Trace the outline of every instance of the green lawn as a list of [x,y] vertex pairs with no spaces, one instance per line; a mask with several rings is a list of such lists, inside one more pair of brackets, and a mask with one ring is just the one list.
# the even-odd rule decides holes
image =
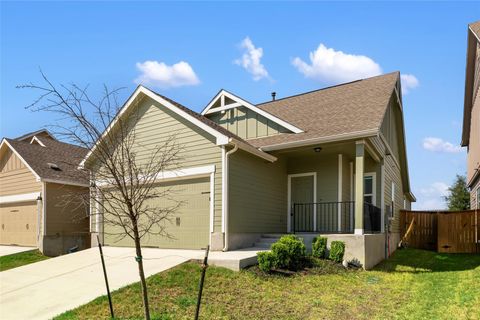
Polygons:
[[[396,252],[392,258],[384,262],[372,271],[345,271],[326,263],[326,268],[315,270],[309,274],[301,274],[289,277],[281,276],[266,276],[259,274],[257,269],[235,272],[222,268],[210,267],[207,273],[201,315],[201,319],[416,319],[480,319],[480,255],[452,254],[439,254],[422,250],[406,249]],[[166,272],[155,275],[148,279],[151,309],[154,319],[193,319],[200,268],[198,264],[186,263]],[[139,284],[135,284],[121,289],[113,293],[114,308],[118,319],[141,319],[142,309]],[[101,297],[85,305],[61,315],[55,319],[108,319],[109,311],[106,297]]]
[[30,250],[32,251],[27,251],[9,255],[0,257],[0,271],[4,271],[10,269],[18,267],[43,260],[47,259],[49,258],[45,256],[38,250]]

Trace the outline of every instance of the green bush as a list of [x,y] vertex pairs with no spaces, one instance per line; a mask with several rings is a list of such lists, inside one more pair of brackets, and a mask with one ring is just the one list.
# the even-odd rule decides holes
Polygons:
[[271,245],[271,252],[261,252],[257,253],[259,268],[266,273],[275,268],[281,269],[296,270],[304,263],[306,252],[305,246],[302,240],[293,235],[287,235],[281,237],[278,241]]
[[267,251],[265,252],[258,252],[257,254],[257,258],[260,270],[264,272],[270,272],[271,269],[275,268],[275,255],[271,252]]
[[313,239],[312,246],[312,255],[315,257],[324,259],[326,255],[327,243],[327,238],[325,237],[316,237]]
[[331,244],[329,259],[330,259],[336,262],[342,262],[343,260],[344,255],[345,251],[345,242],[341,241],[332,241]]

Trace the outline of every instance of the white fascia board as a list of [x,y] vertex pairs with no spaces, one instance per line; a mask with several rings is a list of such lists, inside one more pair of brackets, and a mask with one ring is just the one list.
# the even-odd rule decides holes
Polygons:
[[[257,107],[245,100],[239,97],[232,94],[225,90],[221,90],[217,95],[201,113],[203,115],[208,114],[211,108],[216,101],[223,96],[225,96],[247,108],[261,115],[270,120],[295,133],[300,133],[304,132],[304,131],[277,117]],[[221,109],[221,107],[213,109],[214,110]],[[220,111],[222,110],[217,110]]]
[[14,203],[19,202],[30,201],[37,200],[40,196],[41,192],[32,192],[34,193],[29,193],[13,195],[4,196],[0,196],[0,204]]
[[68,181],[64,180],[52,179],[47,179],[43,178],[39,181],[49,183],[54,183],[58,184],[76,186],[84,187],[88,187],[91,186],[87,183],[83,183]]
[[270,162],[274,162],[278,159],[276,157],[256,148],[248,144],[238,140],[230,138],[230,142],[238,146],[238,148],[250,153]]
[[[177,170],[167,171],[157,173],[156,181],[174,180],[178,180],[188,178],[208,176],[216,171],[215,165],[207,165],[207,166],[187,168]],[[106,180],[96,181],[96,186],[100,187],[105,186],[112,184],[112,183]]]
[[[113,127],[116,123],[119,117],[121,117],[128,109],[139,95],[143,94],[152,99],[158,102],[163,106],[177,114],[202,129],[216,138],[217,145],[225,144],[224,142],[227,137],[211,127],[174,105],[168,101],[159,96],[150,90],[140,85],[131,96],[124,105],[118,114],[102,135],[101,141],[105,136]],[[93,147],[82,161],[79,166],[82,167],[84,166],[85,162],[91,155],[95,150],[97,146],[100,141],[97,141]]]
[[372,130],[367,130],[350,133],[323,137],[318,138],[314,138],[296,141],[276,144],[272,145],[265,146],[260,148],[260,150],[265,151],[269,151],[280,150],[290,148],[307,146],[317,144],[335,142],[354,139],[362,138],[375,137],[379,131],[376,129],[370,129]]
[[0,151],[5,145],[9,147],[12,151],[24,164],[33,174],[35,177],[37,182],[41,180],[40,176],[36,173],[17,151],[10,145],[6,139],[3,139],[0,145]]

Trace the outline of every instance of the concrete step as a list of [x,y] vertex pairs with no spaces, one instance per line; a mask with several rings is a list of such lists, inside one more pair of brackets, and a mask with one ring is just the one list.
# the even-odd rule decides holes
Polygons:
[[255,247],[258,248],[266,249],[270,249],[270,248],[272,244],[273,243],[267,242],[257,242],[256,244],[255,242]]
[[282,236],[286,234],[277,233],[273,233],[271,234],[262,234],[262,238],[274,238],[278,239]]

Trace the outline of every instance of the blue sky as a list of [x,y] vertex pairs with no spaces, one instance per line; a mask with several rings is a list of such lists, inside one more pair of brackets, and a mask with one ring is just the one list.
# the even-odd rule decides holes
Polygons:
[[1,33],[0,136],[14,137],[53,123],[50,115],[33,113],[23,108],[35,98],[32,92],[16,89],[16,85],[28,82],[40,82],[39,67],[56,83],[90,84],[94,95],[103,83],[111,87],[126,87],[121,98],[127,98],[139,81],[198,112],[223,87],[255,103],[270,100],[270,91],[276,91],[278,98],[331,85],[348,79],[399,70],[410,78],[402,85],[410,87],[404,97],[404,106],[411,184],[418,201],[416,208],[439,208],[444,205],[441,197],[457,173],[464,174],[466,152],[458,148],[461,132],[466,49],[467,23],[480,19],[480,3],[466,2],[379,3],[375,2],[305,3],[279,2],[250,3],[190,2],[182,3],[72,2],[0,2]]

